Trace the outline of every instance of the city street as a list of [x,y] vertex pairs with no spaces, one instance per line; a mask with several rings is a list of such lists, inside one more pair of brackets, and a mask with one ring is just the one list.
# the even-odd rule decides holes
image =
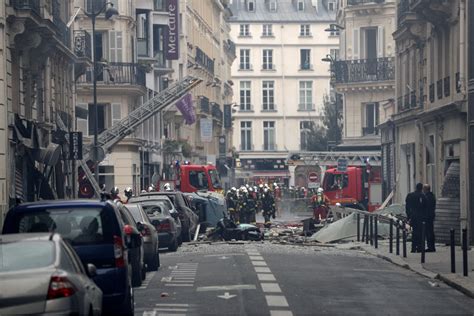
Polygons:
[[345,314],[374,315],[411,315],[416,314],[435,315],[472,315],[474,301],[442,283],[435,283],[410,271],[355,250],[343,250],[319,246],[312,247],[272,244],[266,242],[258,243],[185,245],[175,253],[161,253],[162,267],[154,274],[149,274],[143,286],[135,290],[136,315],[314,315],[318,314],[339,315]]

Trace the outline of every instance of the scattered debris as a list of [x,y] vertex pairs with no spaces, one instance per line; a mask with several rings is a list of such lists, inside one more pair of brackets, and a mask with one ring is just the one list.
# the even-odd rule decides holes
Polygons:
[[439,287],[440,286],[439,283],[431,281],[428,281],[428,283],[429,283],[431,287]]
[[162,292],[160,296],[163,297],[169,297],[169,293],[165,292]]

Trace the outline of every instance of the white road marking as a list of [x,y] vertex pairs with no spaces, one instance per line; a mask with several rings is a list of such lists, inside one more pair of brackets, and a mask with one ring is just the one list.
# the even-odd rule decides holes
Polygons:
[[189,283],[193,281],[194,281],[194,279],[191,279],[187,280],[173,280],[168,282],[175,283]]
[[267,267],[254,267],[255,271],[258,273],[271,273],[271,270]]
[[198,292],[213,291],[222,291],[241,290],[255,290],[256,286],[252,284],[240,284],[238,285],[231,285],[217,286],[213,286],[199,287],[195,290]]
[[230,295],[229,292],[225,292],[224,295],[218,295],[217,297],[227,300],[237,296],[238,295]]
[[164,303],[159,303],[157,304],[154,305],[158,307],[160,306],[163,307],[189,307],[189,304],[180,304]]
[[156,311],[144,311],[143,314],[143,316],[156,316]]
[[223,257],[230,256],[237,256],[246,255],[242,253],[227,253],[225,254],[218,254],[208,255],[204,255],[204,257],[221,257],[225,256]]
[[186,312],[189,310],[186,308],[155,308],[154,311],[161,312]]
[[174,287],[172,286],[181,287],[191,287],[195,285],[193,284],[186,283],[188,284],[180,283],[166,283],[165,286],[167,286]]
[[252,261],[252,264],[255,266],[266,266],[268,265],[264,262],[266,261]]
[[279,287],[278,283],[261,283],[261,285],[263,292],[270,293],[280,293],[282,292],[280,287]]
[[267,295],[265,296],[267,303],[267,305],[271,307],[273,306],[280,307],[288,307],[288,303],[285,297],[286,296],[278,295]]
[[258,280],[261,281],[276,281],[276,280],[273,274],[257,274]]
[[157,316],[186,316],[186,314],[180,313],[158,313]]
[[264,260],[262,256],[249,256],[250,260],[261,261],[263,261]]
[[270,316],[293,316],[293,313],[291,311],[277,310],[271,310],[270,312]]
[[147,288],[149,284],[149,283],[154,276],[156,272],[149,272],[149,274],[148,272],[144,281],[143,279],[142,285],[136,289],[147,289]]

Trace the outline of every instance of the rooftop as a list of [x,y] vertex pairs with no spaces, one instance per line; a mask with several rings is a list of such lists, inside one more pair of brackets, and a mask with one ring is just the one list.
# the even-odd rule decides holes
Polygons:
[[[229,7],[233,15],[229,18],[229,22],[285,22],[289,23],[314,22],[330,22],[335,20],[335,11],[332,12],[327,9],[328,3],[332,0],[301,0],[304,4],[304,10],[297,10],[297,4],[299,0],[233,0]],[[269,2],[275,1],[277,4],[275,11],[270,11]],[[253,11],[248,10],[248,1],[253,1],[255,6]]]

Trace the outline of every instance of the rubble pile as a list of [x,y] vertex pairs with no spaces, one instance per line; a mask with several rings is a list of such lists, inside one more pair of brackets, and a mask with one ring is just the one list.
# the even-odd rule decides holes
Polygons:
[[275,243],[287,244],[288,243],[297,243],[301,244],[306,242],[306,238],[303,233],[303,228],[301,223],[290,223],[286,224],[278,224],[274,225],[270,228],[264,231],[265,240]]

